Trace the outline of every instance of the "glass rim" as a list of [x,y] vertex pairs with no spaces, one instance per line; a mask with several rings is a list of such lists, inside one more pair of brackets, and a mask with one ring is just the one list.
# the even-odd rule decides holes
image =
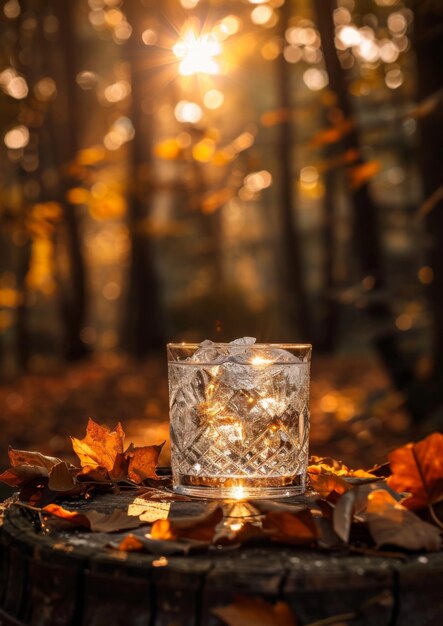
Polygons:
[[[239,348],[246,347],[250,348],[261,347],[259,348],[267,347],[291,349],[312,349],[312,344],[308,343],[265,343],[243,344],[233,344],[229,342],[212,342],[212,346],[223,347],[230,346],[234,348]],[[170,342],[166,344],[167,348],[196,349],[201,346],[201,343],[189,342]]]

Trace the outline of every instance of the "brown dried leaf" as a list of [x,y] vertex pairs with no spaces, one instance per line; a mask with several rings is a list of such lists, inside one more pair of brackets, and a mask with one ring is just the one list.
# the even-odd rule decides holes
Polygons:
[[125,511],[118,509],[114,510],[111,514],[102,513],[98,511],[92,510],[79,513],[74,511],[70,511],[56,504],[51,504],[43,508],[44,512],[68,522],[76,526],[87,528],[95,532],[112,532],[136,528],[144,523],[136,516],[130,516]]
[[126,457],[129,461],[129,466],[128,471],[130,479],[139,484],[148,478],[157,478],[156,470],[160,453],[165,443],[165,441],[159,445],[155,445],[139,447],[135,447],[131,444],[125,454]]
[[410,443],[393,451],[389,456],[392,474],[388,479],[388,485],[395,490],[411,493],[411,497],[404,501],[404,506],[410,509],[417,509],[432,505],[443,499],[443,434],[435,433],[416,443]]
[[63,492],[67,491],[71,491],[76,485],[74,477],[70,471],[68,466],[66,462],[62,461],[52,467],[49,474],[49,478],[48,487],[53,491]]
[[318,531],[312,513],[308,509],[293,513],[286,510],[279,511],[275,510],[268,511],[263,522],[263,531],[270,531],[270,536],[273,541],[298,545],[310,544],[317,541],[318,535]]
[[397,502],[386,490],[375,490],[369,494],[366,517],[370,532],[377,546],[393,545],[410,550],[417,550],[438,551],[441,547],[441,531],[433,525],[423,521],[416,515]]
[[162,519],[154,522],[151,529],[151,539],[172,540],[176,540],[180,538],[192,539],[211,542],[214,537],[216,527],[223,517],[223,512],[221,507],[217,507],[212,510],[200,516],[185,518]]
[[92,418],[89,418],[85,437],[81,440],[73,437],[71,439],[74,451],[80,460],[82,468],[87,467],[93,468],[100,467],[104,467],[108,472],[112,472],[116,463],[117,455],[123,454],[124,436],[124,432],[120,423],[118,423],[115,429],[111,431],[105,426],[98,425]]
[[70,511],[57,504],[50,504],[41,509],[46,513],[52,516],[63,519],[65,521],[69,522],[75,526],[78,526],[86,528],[90,528],[89,521],[85,515],[74,511]]
[[38,452],[32,451],[17,450],[9,447],[8,453],[11,466],[14,467],[25,465],[47,468],[48,472],[53,466],[62,462],[61,459],[54,457],[46,456]]
[[12,467],[4,471],[0,476],[0,481],[1,481],[12,487],[21,487],[36,479],[45,479],[47,483],[48,475],[48,469],[42,466],[26,465],[17,465],[19,466]]
[[77,476],[77,480],[80,482],[105,482],[109,483],[111,479],[108,470],[105,468],[100,466],[94,467],[85,466],[82,470]]
[[309,474],[322,473],[331,473],[343,477],[351,477],[373,479],[377,478],[374,474],[368,471],[360,469],[355,470],[351,469],[340,460],[337,460],[331,457],[325,457],[311,456],[309,462],[310,463],[308,469]]
[[311,473],[310,468],[308,471],[310,480],[314,489],[319,493],[322,498],[327,498],[331,496],[337,497],[352,488],[345,480],[335,474],[323,473]]
[[94,510],[86,512],[85,515],[89,521],[91,530],[95,532],[112,532],[136,528],[145,523],[138,517],[129,515],[123,510],[116,509],[110,514],[104,514]]
[[238,596],[232,604],[226,606],[213,608],[211,612],[220,619],[228,626],[297,626],[297,621],[291,609],[286,603],[279,601],[274,605],[270,604],[260,598],[255,598]]

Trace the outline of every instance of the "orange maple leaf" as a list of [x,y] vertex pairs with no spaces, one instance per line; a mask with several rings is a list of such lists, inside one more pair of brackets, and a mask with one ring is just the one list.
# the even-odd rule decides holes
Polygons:
[[180,538],[193,539],[203,541],[212,541],[215,533],[215,529],[223,517],[223,512],[221,507],[217,507],[211,511],[200,516],[185,518],[160,519],[155,521],[152,526],[150,534],[152,539],[169,540],[176,540]]
[[111,431],[105,426],[98,425],[92,418],[89,418],[86,434],[83,439],[71,438],[73,448],[80,461],[82,468],[86,467],[90,468],[103,467],[111,473],[113,471],[118,455],[123,453],[124,439],[125,435],[120,423],[118,423],[115,429]]
[[317,528],[310,510],[303,510],[296,513],[283,510],[269,510],[266,514],[263,524],[263,531],[270,531],[270,535],[273,541],[298,545],[309,544],[315,542],[318,536]]
[[125,454],[126,459],[129,461],[128,472],[129,478],[138,484],[147,478],[157,478],[156,470],[158,459],[165,442],[165,441],[159,445],[154,445],[139,447],[135,447],[131,444]]
[[416,443],[410,443],[391,452],[388,457],[390,462],[392,474],[388,479],[388,485],[396,491],[412,493],[403,503],[408,509],[418,509],[433,505],[443,499],[443,433],[434,433]]

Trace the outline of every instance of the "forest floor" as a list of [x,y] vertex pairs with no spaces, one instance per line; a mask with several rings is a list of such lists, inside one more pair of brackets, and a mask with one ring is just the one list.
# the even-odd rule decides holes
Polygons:
[[[7,453],[8,445],[22,449],[32,449],[73,460],[69,436],[83,437],[88,416],[111,427],[121,420],[127,435],[127,440],[139,445],[168,441],[160,460],[163,465],[169,464],[168,401],[167,371],[164,357],[152,358],[141,364],[109,353],[100,358],[68,366],[54,373],[42,375],[26,374],[0,386],[0,467],[8,466]],[[412,425],[404,408],[401,395],[394,392],[385,373],[374,359],[366,357],[336,357],[317,357],[313,364],[311,390],[311,419],[310,452],[314,454],[339,458],[352,467],[368,467],[385,460],[388,452],[399,445],[427,434],[427,425]]]

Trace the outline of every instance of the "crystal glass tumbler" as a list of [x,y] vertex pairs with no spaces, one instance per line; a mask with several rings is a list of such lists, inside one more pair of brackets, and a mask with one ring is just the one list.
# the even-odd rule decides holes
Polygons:
[[304,492],[308,457],[310,364],[312,347],[308,344],[261,344],[249,343],[248,338],[227,344],[207,342],[200,344],[168,344],[169,392],[172,469],[174,489],[179,493],[209,498],[262,498],[292,496]]

